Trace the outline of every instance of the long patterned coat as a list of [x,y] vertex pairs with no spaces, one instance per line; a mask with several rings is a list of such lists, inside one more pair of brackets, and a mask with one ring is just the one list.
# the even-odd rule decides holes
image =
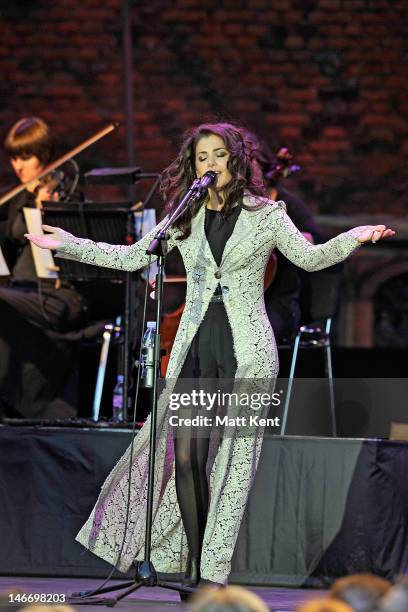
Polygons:
[[[176,381],[193,338],[201,323],[217,284],[221,283],[226,311],[231,326],[237,366],[236,377],[242,379],[275,379],[278,372],[278,360],[275,339],[264,307],[263,284],[265,267],[275,246],[297,266],[309,271],[319,270],[342,261],[358,247],[359,227],[344,233],[317,247],[306,240],[287,216],[283,203],[268,202],[267,206],[256,210],[254,197],[245,196],[244,202],[254,210],[242,210],[232,234],[225,247],[220,267],[215,263],[204,230],[205,211],[203,206],[193,220],[191,234],[186,240],[176,241],[177,230],[171,230],[168,243],[169,249],[178,247],[183,259],[187,276],[186,304],[172,350],[166,377]],[[208,465],[210,488],[210,503],[201,559],[201,574],[203,578],[222,583],[226,582],[239,528],[261,449],[263,431],[261,427],[248,437],[237,429],[225,436]],[[179,572],[184,570],[187,554],[187,545],[177,500],[175,485],[173,436],[168,420],[168,406],[165,394],[158,401],[158,425],[153,514],[152,559],[157,570],[163,572]],[[129,448],[106,479],[90,517],[77,536],[77,540],[94,553],[112,564],[116,563],[123,537],[128,491]],[[143,558],[150,418],[134,441],[129,524],[119,569],[127,572],[133,560]],[[145,251],[157,230],[152,231],[133,246],[115,246],[76,238],[63,231],[64,245],[60,250],[61,256],[96,265],[134,271],[148,264],[148,257]]]

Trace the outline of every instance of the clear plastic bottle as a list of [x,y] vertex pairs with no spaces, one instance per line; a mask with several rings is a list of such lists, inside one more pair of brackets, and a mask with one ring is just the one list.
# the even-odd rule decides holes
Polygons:
[[152,321],[147,321],[147,328],[142,341],[141,364],[140,383],[143,388],[153,388],[154,370],[154,345],[156,333],[156,322]]
[[121,374],[117,374],[117,381],[113,391],[112,414],[112,422],[123,422],[124,418],[123,403],[124,381],[124,376]]

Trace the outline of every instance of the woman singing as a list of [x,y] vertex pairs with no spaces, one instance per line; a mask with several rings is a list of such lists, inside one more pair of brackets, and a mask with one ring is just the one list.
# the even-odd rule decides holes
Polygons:
[[[321,245],[314,246],[304,238],[286,214],[284,204],[267,199],[253,155],[242,129],[226,123],[200,125],[187,133],[177,158],[164,173],[163,189],[168,213],[174,209],[192,182],[210,170],[217,174],[216,182],[206,195],[178,220],[169,233],[168,248],[178,248],[184,261],[187,277],[186,305],[172,351],[166,378],[228,378],[258,380],[274,380],[278,372],[276,343],[265,309],[263,293],[264,269],[275,246],[294,264],[310,271],[325,268],[345,259],[362,243],[392,236],[394,232],[382,225],[357,227]],[[263,435],[262,426],[245,436],[238,426],[231,429],[214,450],[208,436],[200,436],[192,429],[189,435],[173,436],[167,400],[162,395],[158,404],[158,429],[152,543],[152,559],[158,571],[179,572],[185,569],[188,555],[187,576],[188,584],[196,584],[201,578],[221,584],[227,581],[237,535],[251,485],[256,471]],[[115,565],[122,539],[126,510],[129,450],[127,451],[107,479],[91,516],[78,535],[78,540],[97,555]],[[40,247],[57,250],[63,256],[96,265],[134,271],[148,264],[149,258],[145,252],[157,229],[132,246],[115,246],[77,238],[60,229],[45,226],[48,236],[27,236]],[[126,572],[133,561],[143,555],[150,422],[149,418],[135,440],[129,526],[119,568]]]

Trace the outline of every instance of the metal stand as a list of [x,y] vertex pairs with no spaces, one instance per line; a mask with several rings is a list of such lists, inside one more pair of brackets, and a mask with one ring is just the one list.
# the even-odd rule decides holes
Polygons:
[[96,422],[99,420],[101,402],[106,373],[106,369],[113,332],[115,332],[115,338],[119,335],[122,330],[121,325],[121,317],[117,317],[114,324],[110,323],[105,325],[99,362],[97,377],[94,394],[92,416],[92,420]]
[[[136,571],[134,581],[112,587],[108,587],[95,591],[79,593],[74,593],[70,599],[70,603],[77,605],[88,605],[101,604],[113,607],[118,602],[142,586],[151,587],[158,586],[178,591],[182,600],[186,599],[195,592],[195,588],[183,585],[164,582],[158,580],[157,573],[151,560],[151,544],[153,509],[154,477],[156,448],[157,411],[158,389],[158,381],[160,374],[160,341],[162,298],[165,257],[167,252],[166,235],[167,231],[178,217],[182,215],[194,202],[201,198],[203,193],[198,180],[192,185],[174,212],[156,235],[146,251],[147,255],[157,255],[158,270],[156,280],[156,333],[154,347],[154,369],[153,396],[150,429],[149,467],[148,474],[144,556],[144,560],[132,562]],[[97,599],[94,595],[117,591],[122,589],[126,590],[115,598],[107,599]]]

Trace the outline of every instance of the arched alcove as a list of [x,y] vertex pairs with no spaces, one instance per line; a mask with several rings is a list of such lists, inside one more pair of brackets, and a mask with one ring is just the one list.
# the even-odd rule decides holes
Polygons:
[[408,260],[404,259],[399,261],[394,261],[372,271],[362,282],[356,303],[360,316],[360,335],[365,338],[365,345],[400,348],[408,348]]
[[408,349],[408,271],[407,273],[391,277],[380,286],[374,296],[374,341],[376,346],[385,347],[401,348]]

